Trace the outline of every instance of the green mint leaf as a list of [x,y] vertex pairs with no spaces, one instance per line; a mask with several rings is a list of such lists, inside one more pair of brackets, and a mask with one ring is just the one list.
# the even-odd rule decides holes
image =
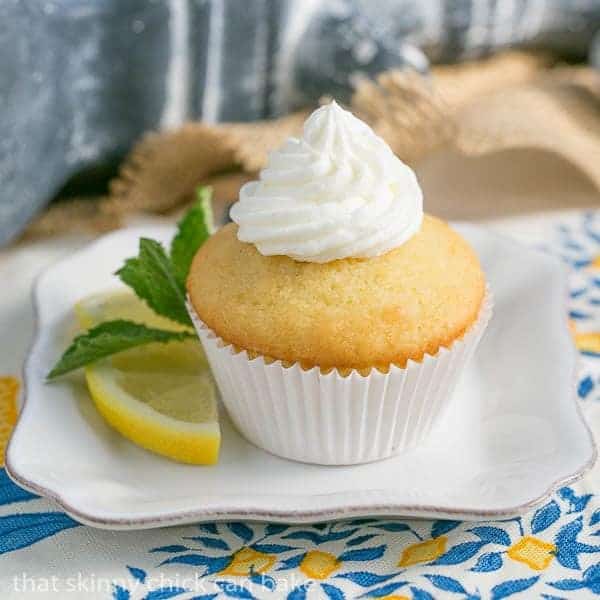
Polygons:
[[124,320],[105,321],[99,325],[76,337],[52,370],[48,373],[47,378],[51,379],[64,374],[101,359],[125,350],[153,342],[159,342],[182,341],[186,339],[195,337],[194,333],[170,331],[150,328],[140,324]]
[[185,288],[186,281],[193,258],[200,247],[210,236],[214,230],[212,210],[212,187],[200,187],[196,189],[197,201],[178,224],[178,231],[171,244],[170,257],[178,283]]
[[142,299],[158,314],[182,324],[191,326],[192,323],[185,306],[185,287],[178,281],[171,262],[161,244],[148,238],[140,238],[138,257],[127,259],[123,267],[116,273],[124,283],[131,287],[137,295]]

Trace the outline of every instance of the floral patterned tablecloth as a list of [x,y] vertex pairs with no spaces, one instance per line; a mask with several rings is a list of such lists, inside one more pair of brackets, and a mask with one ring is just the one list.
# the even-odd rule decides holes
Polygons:
[[[233,522],[184,526],[137,532],[107,532],[79,525],[49,502],[21,490],[0,469],[0,595],[2,599],[31,597],[139,599],[286,598],[300,600],[307,598],[374,598],[427,600],[433,598],[546,598],[589,598],[600,593],[600,468],[596,468],[578,483],[561,489],[541,507],[518,518],[478,523],[440,520],[366,519],[306,526]],[[600,431],[600,212],[534,216],[489,224],[495,229],[562,256],[572,269],[570,314],[582,360],[578,397],[593,430]],[[22,288],[49,261],[71,250],[70,243],[16,249],[0,256],[0,280],[18,271],[20,283],[0,301],[0,322],[12,336],[18,330],[23,340],[4,337],[0,360],[0,414],[0,437],[15,419],[16,374],[31,327],[31,313]]]

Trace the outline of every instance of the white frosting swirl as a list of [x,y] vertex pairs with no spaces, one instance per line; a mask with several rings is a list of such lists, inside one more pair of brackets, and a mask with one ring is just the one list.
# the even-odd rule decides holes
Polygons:
[[231,208],[231,219],[239,225],[238,237],[241,241],[253,243],[262,255],[286,255],[296,260],[321,263],[349,257],[364,258],[380,255],[404,243],[419,230],[423,217],[422,194],[414,172],[395,156],[387,144],[365,123],[333,102],[316,110],[305,123],[302,138],[290,138],[277,150],[270,154],[266,168],[261,171],[259,181],[247,183],[241,188],[239,201]]

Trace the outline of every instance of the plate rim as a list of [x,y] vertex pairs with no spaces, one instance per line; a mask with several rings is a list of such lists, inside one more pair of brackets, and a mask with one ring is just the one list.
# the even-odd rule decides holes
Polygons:
[[[284,522],[294,524],[341,520],[370,516],[409,518],[457,518],[463,520],[490,520],[515,516],[532,510],[551,497],[559,488],[577,481],[592,468],[598,458],[598,450],[594,436],[583,414],[577,394],[577,383],[582,359],[573,343],[572,351],[575,358],[572,376],[572,398],[577,418],[586,433],[591,451],[585,462],[572,472],[551,482],[545,491],[525,502],[504,508],[474,510],[462,507],[442,507],[433,505],[398,503],[393,502],[360,504],[342,503],[337,508],[288,510],[278,509],[222,507],[218,509],[194,509],[166,512],[158,516],[128,517],[103,517],[72,505],[59,491],[42,485],[20,472],[13,462],[13,442],[22,426],[23,416],[31,403],[27,402],[29,383],[27,373],[36,348],[42,335],[40,320],[40,289],[44,276],[55,267],[72,260],[79,254],[90,251],[110,238],[141,233],[148,235],[149,230],[166,232],[173,230],[173,226],[165,224],[150,224],[121,229],[105,234],[86,244],[70,255],[56,261],[41,271],[35,278],[31,293],[34,318],[34,331],[21,372],[22,385],[19,413],[7,446],[5,456],[5,469],[10,478],[18,485],[26,490],[53,501],[69,515],[81,523],[102,529],[117,530],[138,530],[200,522],[238,520]],[[565,305],[563,326],[568,329],[567,306],[568,291],[567,270],[564,264],[555,256],[543,253],[505,235],[495,232],[484,226],[471,223],[453,222],[453,226],[483,231],[490,236],[520,247],[530,253],[541,254],[546,258],[553,260],[563,273],[564,301]]]

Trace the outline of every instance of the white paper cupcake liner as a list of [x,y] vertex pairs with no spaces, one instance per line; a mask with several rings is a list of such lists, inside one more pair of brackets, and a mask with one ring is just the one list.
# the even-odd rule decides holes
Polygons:
[[435,356],[425,355],[421,362],[409,361],[404,369],[391,364],[387,374],[374,369],[366,376],[354,371],[343,377],[336,369],[324,374],[317,366],[306,371],[298,364],[284,366],[281,361],[268,362],[262,355],[251,359],[245,351],[239,351],[221,339],[199,319],[188,301],[188,308],[207,356],[224,404],[234,424],[247,440],[275,455],[298,461],[327,465],[349,465],[379,460],[405,451],[419,444],[427,437],[439,416],[448,404],[465,365],[475,349],[491,317],[492,301],[488,290],[477,319],[465,334],[448,348],[441,348]]

